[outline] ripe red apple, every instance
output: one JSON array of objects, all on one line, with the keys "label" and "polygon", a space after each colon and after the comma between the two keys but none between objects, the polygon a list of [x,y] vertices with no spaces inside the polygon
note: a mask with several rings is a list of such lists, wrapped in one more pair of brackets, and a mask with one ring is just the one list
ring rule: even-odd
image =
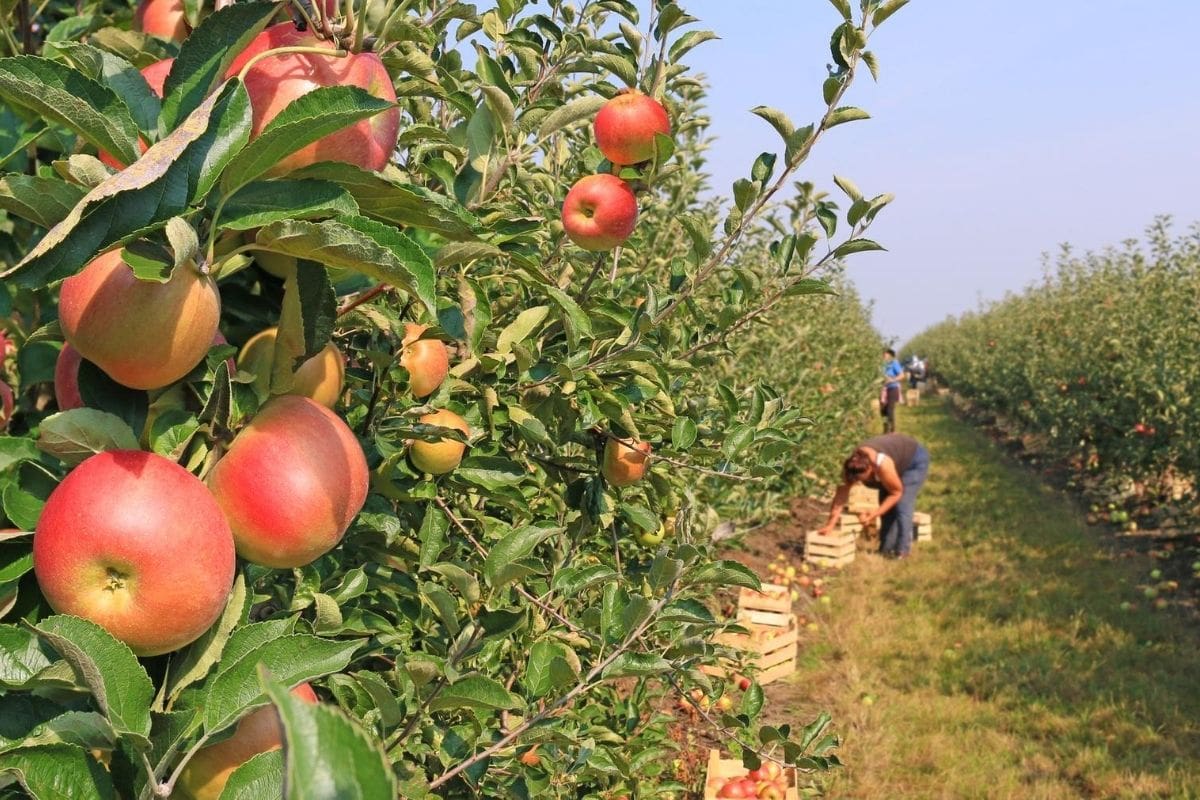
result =
[{"label": "ripe red apple", "polygon": [[[359,53],[340,58],[307,53],[290,53],[263,59],[250,68],[244,79],[252,108],[252,137],[257,136],[270,121],[295,99],[320,87],[343,85],[357,86],[384,100],[395,103],[396,96],[392,81],[378,56],[373,53]],[[397,143],[400,116],[398,107],[394,107],[325,136],[286,157],[266,174],[277,176],[320,161],[348,162],[372,171],[382,170],[389,162]],[[234,61],[227,73],[228,77],[237,76],[251,58],[272,49],[299,46],[335,50],[335,45],[307,31],[299,31],[290,21],[269,27],[258,35]]]},{"label": "ripe red apple", "polygon": [[750,679],[744,676],[740,676],[737,683],[738,687],[741,691],[745,691],[749,690],[752,684]]},{"label": "ripe red apple", "polygon": [[0,380],[0,430],[7,429],[15,409],[15,398],[11,387],[6,383]]},{"label": "ripe red apple", "polygon": [[644,477],[648,464],[651,447],[650,442],[635,442],[631,445],[611,438],[606,443],[601,471],[606,481],[614,486],[623,487],[631,485],[639,481]]},{"label": "ripe red apple", "polygon": [[[329,408],[333,408],[342,396],[345,370],[345,359],[340,351],[331,341],[318,354],[304,361],[294,373],[292,389],[287,394],[306,396]],[[237,367],[255,375],[254,386],[261,396],[269,392],[274,364],[278,327],[273,327],[261,331],[246,342],[238,356]]]},{"label": "ripe red apple", "polygon": [[203,634],[223,611],[235,572],[234,541],[224,515],[202,482],[174,462],[149,452],[113,451],[91,456],[70,472],[50,496],[40,516],[33,540],[34,570],[42,592],[55,612],[88,618],[125,643],[138,655],[155,655],[179,649]]},{"label": "ripe red apple", "polygon": [[420,338],[428,326],[412,323],[406,323],[399,364],[410,374],[410,389],[415,397],[422,398],[432,394],[444,382],[449,370],[449,353],[445,344],[439,340]]},{"label": "ripe red apple", "polygon": [[54,378],[54,387],[57,407],[61,411],[84,407],[78,383],[78,372],[83,359],[77,350],[68,343],[64,343],[56,360]]},{"label": "ripe red apple", "polygon": [[584,177],[575,183],[566,196],[562,210],[562,220],[565,232],[574,243],[585,250],[596,252],[610,250],[625,242],[636,226],[638,211],[637,198],[626,182],[611,174],[597,174]]},{"label": "ripe red apple", "polygon": [[220,298],[215,282],[202,274],[190,263],[178,267],[166,283],[138,280],[115,249],[98,256],[81,271],[63,282],[60,294],[59,317],[64,336],[82,357],[92,362],[120,384],[137,389],[158,389],[185,377],[204,357],[216,335],[220,312]]},{"label": "ripe red apple", "polygon": [[537,753],[538,746],[536,745],[522,753],[519,758],[520,762],[524,765],[530,767],[534,767],[538,766],[540,762],[540,758]]},{"label": "ripe red apple", "polygon": [[152,35],[181,42],[189,35],[190,29],[187,23],[183,0],[141,0],[135,11],[134,20],[134,29]]},{"label": "ripe red apple", "polygon": [[[279,749],[283,742],[283,732],[278,713],[274,706],[264,706],[253,711],[238,722],[232,737],[200,749],[188,763],[181,775],[177,786],[189,800],[218,800],[232,772],[255,755]],[[316,704],[318,699],[310,684],[302,683],[291,690],[292,695],[308,703]]]},{"label": "ripe red apple", "polygon": [[[444,438],[435,443],[421,440],[411,440],[410,457],[414,466],[423,472],[436,475],[445,474],[455,469],[461,461],[466,447],[465,443],[450,439]],[[456,413],[444,409],[420,417],[418,422],[459,430],[468,438],[471,432],[466,421]]]},{"label": "ripe red apple", "polygon": [[664,107],[657,101],[635,90],[630,90],[621,93],[611,99],[600,109],[594,121],[594,133],[599,149],[610,162],[619,165],[632,165],[654,158],[656,134],[670,135],[670,121]]},{"label": "ripe red apple", "polygon": [[208,476],[208,484],[230,523],[239,555],[251,562],[275,568],[291,568],[306,565],[336,546],[366,500],[369,474],[363,453],[351,429],[333,412],[307,397],[287,395],[271,399],[236,437],[226,454],[219,460]]},{"label": "ripe red apple", "polygon": [[[174,58],[167,58],[149,65],[140,71],[154,93],[161,99],[163,95],[163,89],[165,81],[175,60]],[[99,150],[98,155],[99,160],[108,166],[121,171],[126,165],[111,154],[104,150]],[[148,146],[144,138],[139,137],[139,149],[142,154],[147,150]]]}]

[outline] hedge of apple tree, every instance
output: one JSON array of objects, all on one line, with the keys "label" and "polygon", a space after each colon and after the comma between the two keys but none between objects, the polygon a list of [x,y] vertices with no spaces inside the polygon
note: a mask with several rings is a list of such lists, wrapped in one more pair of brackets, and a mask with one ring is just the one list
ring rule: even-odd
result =
[{"label": "hedge of apple tree", "polygon": [[[805,440],[825,417],[803,407],[826,380],[809,369],[770,377],[799,385],[776,390],[731,366],[740,337],[761,336],[767,321],[847,303],[858,339],[871,337],[853,295],[830,299],[848,256],[880,247],[864,234],[890,195],[863,195],[849,178],[836,178],[841,205],[810,189],[785,208],[776,203],[830,129],[869,116],[844,98],[855,79],[880,67],[867,39],[905,0],[833,0],[828,75],[812,92],[815,120],[801,126],[771,106],[752,110],[780,134],[778,152],[746,155],[746,173],[722,202],[706,191],[704,82],[687,70],[686,55],[712,37],[679,3],[656,0],[646,16],[627,1],[470,4],[446,1],[231,3],[26,3],[5,4],[0,77],[0,230],[6,435],[0,442],[0,615],[0,795],[51,798],[634,797],[685,793],[672,771],[666,698],[730,690],[697,668],[732,655],[710,644],[723,623],[705,602],[720,588],[758,585],[748,569],[716,557],[709,536],[725,491],[753,492],[786,467],[831,456]],[[761,726],[763,692],[753,684],[730,710],[703,718],[752,767],[765,758],[819,772],[837,763],[827,715],[804,726]],[[832,367],[846,351],[815,336],[811,352]]]},{"label": "hedge of apple tree", "polygon": [[1091,476],[1131,500],[1165,498],[1194,483],[1200,471],[1200,460],[1189,443],[1200,431],[1200,417],[1194,405],[1200,385],[1191,361],[1200,326],[1195,310],[1200,299],[1200,228],[1174,233],[1167,218],[1159,218],[1148,228],[1144,241],[1130,240],[1097,252],[1078,254],[1064,246],[1042,281],[1019,293],[933,327],[918,336],[904,348],[927,357],[936,375],[979,409],[1001,416],[1018,433],[1031,434],[1038,449],[1073,466],[1081,476]]}]

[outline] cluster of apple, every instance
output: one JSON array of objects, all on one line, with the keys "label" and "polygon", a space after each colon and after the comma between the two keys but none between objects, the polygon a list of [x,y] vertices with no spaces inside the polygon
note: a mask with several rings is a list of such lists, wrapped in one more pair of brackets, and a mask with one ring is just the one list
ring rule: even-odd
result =
[{"label": "cluster of apple", "polygon": [[[637,222],[638,208],[636,196],[626,181],[611,173],[599,173],[582,178],[572,186],[565,198],[562,211],[562,222],[567,236],[578,246],[588,251],[599,252],[611,250],[623,244],[633,232]],[[598,148],[608,161],[618,168],[644,163],[655,157],[655,135],[670,135],[670,123],[666,110],[658,101],[631,88],[620,93],[603,105],[594,120],[593,130]]]},{"label": "cluster of apple", "polygon": [[[48,497],[33,537],[34,572],[44,597],[55,611],[91,619],[142,657],[171,652],[191,643],[210,627],[225,608],[239,556],[252,563],[280,569],[306,565],[336,546],[367,499],[368,469],[362,448],[346,422],[332,410],[343,394],[345,358],[332,343],[294,369],[289,392],[267,398],[250,422],[232,438],[203,480],[172,460],[143,450],[115,450],[92,455],[73,469]],[[222,301],[215,281],[192,261],[179,265],[165,282],[139,280],[116,248],[98,256],[61,285],[59,315],[65,342],[55,367],[55,398],[61,412],[86,406],[79,373],[85,359],[121,386],[152,393],[146,439],[156,416],[171,408],[187,409],[189,400],[180,383],[202,363],[212,347],[227,344],[219,329]],[[355,85],[394,103],[393,84],[378,56],[366,52],[335,59],[315,53],[286,52],[256,61],[242,76],[251,102],[253,137],[294,99],[320,86]],[[338,160],[376,171],[387,165],[398,139],[399,113],[396,107],[330,134],[275,165],[272,175],[321,161]],[[205,750],[189,767],[193,787],[217,781],[216,790],[194,791],[196,797],[217,797],[231,768],[280,738],[274,714],[246,717],[234,737]],[[440,340],[422,337],[427,326],[408,324],[397,361],[408,373],[414,398],[432,395],[449,373],[449,352]],[[247,341],[229,368],[268,396],[277,354],[296,352],[286,330],[268,328]],[[250,59],[278,48],[301,46],[334,50],[338,47],[285,21],[260,33],[234,61],[228,75],[238,75]],[[145,0],[137,11],[137,24],[144,32],[182,40],[188,33],[181,0]],[[411,441],[410,458],[421,471],[438,475],[456,468],[466,447],[462,441]],[[421,417],[420,422],[470,434],[460,416],[444,409]],[[142,72],[159,95],[174,62],[166,59]],[[272,271],[287,280],[297,267],[292,259]],[[300,686],[296,694],[316,702],[310,687]],[[100,157],[117,170],[125,166],[103,152]]]},{"label": "cluster of apple", "polygon": [[717,798],[759,798],[759,800],[783,800],[787,792],[787,779],[778,763],[767,760],[760,768],[749,771],[747,775],[727,778],[716,792]]},{"label": "cluster of apple", "polygon": [[[811,575],[812,569],[808,563],[802,561],[798,567],[790,562],[787,556],[779,553],[767,568],[773,582],[789,591],[793,602],[798,601],[804,591],[808,591],[814,599],[823,599],[825,594],[825,584],[823,578]],[[822,601],[829,603],[827,598]]]}]

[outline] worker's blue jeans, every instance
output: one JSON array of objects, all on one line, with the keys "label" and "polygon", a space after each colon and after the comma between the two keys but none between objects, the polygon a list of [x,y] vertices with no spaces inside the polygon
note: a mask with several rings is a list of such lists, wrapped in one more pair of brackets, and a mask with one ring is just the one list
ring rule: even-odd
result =
[{"label": "worker's blue jeans", "polygon": [[[919,446],[913,460],[900,477],[903,485],[903,493],[899,502],[881,518],[880,552],[889,555],[907,555],[911,551],[914,535],[913,517],[917,496],[927,477],[930,464],[929,453],[923,446]],[[879,496],[881,503],[887,495],[880,489]]]}]

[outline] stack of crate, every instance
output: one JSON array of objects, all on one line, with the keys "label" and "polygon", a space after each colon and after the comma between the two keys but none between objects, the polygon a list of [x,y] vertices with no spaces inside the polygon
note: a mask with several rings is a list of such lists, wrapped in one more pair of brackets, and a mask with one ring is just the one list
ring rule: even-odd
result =
[{"label": "stack of crate", "polygon": [[914,532],[914,539],[918,542],[925,542],[932,541],[933,533],[932,519],[931,514],[920,512],[914,512],[913,516]]},{"label": "stack of crate", "polygon": [[817,531],[806,532],[804,557],[806,561],[824,566],[840,567],[855,561],[857,531],[838,530],[830,534],[822,534]]},{"label": "stack of crate", "polygon": [[918,406],[920,399],[920,389],[908,389],[905,396],[906,402],[909,406]]},{"label": "stack of crate", "polygon": [[859,482],[851,486],[846,510],[855,515],[863,511],[875,511],[879,505],[878,490],[865,486]]},{"label": "stack of crate", "polygon": [[[798,624],[792,609],[791,593],[788,587],[764,583],[761,592],[742,588],[739,598],[737,621],[747,632],[724,632],[714,638],[714,643],[747,652],[751,666],[757,668],[756,680],[763,685],[795,673],[798,653]],[[725,676],[726,672],[718,668],[704,667],[706,673]]]},{"label": "stack of crate", "polygon": [[[715,800],[723,796],[729,797],[734,795],[720,795],[721,789],[730,778],[747,776],[748,771],[742,764],[740,759],[722,759],[719,750],[711,748],[707,769],[704,794],[704,800]],[[783,771],[786,781],[786,790],[783,800],[799,800],[797,770],[792,767],[786,767]]]}]

